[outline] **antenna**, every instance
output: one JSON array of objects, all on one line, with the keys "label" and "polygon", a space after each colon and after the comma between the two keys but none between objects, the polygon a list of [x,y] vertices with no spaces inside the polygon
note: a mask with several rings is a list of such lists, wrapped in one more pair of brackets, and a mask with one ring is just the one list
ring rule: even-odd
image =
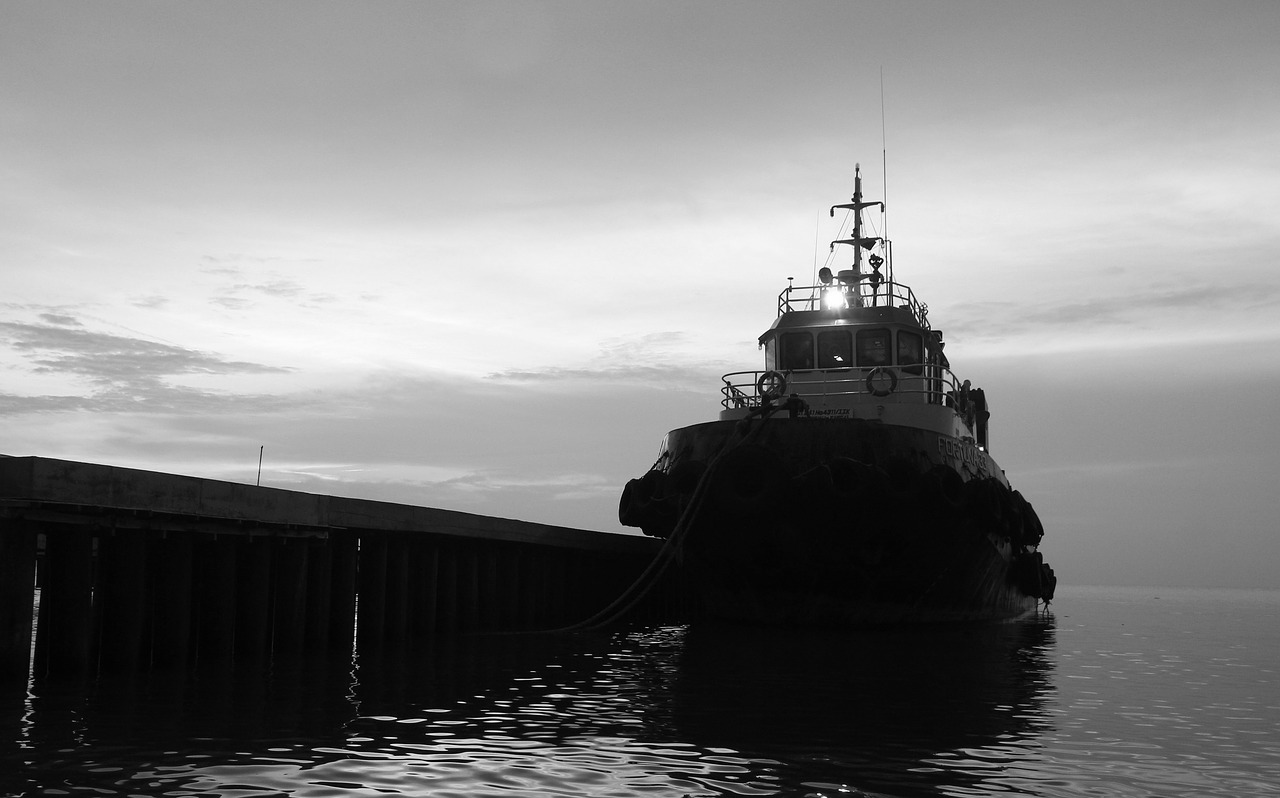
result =
[{"label": "antenna", "polygon": [[256,485],[260,486],[261,478],[262,462],[264,449],[264,445],[260,445],[260,457],[258,467],[257,481]]},{"label": "antenna", "polygon": [[884,70],[882,65],[880,71],[880,90],[882,133],[882,203],[881,207],[882,215],[881,235],[885,243],[885,252],[888,262],[888,277],[891,283],[893,280],[893,264],[890,251],[891,247],[887,230],[887,206],[888,202],[887,189],[887,143],[885,113]]},{"label": "antenna", "polygon": [[[818,271],[818,247],[820,234],[821,222],[820,213],[815,213],[815,232],[814,245],[813,268],[813,274],[816,275]],[[813,279],[810,280],[812,285]]]}]

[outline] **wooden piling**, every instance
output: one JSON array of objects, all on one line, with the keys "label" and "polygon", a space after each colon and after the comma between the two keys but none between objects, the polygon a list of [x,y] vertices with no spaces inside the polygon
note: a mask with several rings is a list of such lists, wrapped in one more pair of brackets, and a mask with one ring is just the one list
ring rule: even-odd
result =
[{"label": "wooden piling", "polygon": [[307,653],[317,653],[327,651],[329,647],[328,641],[332,596],[332,549],[325,540],[308,539],[306,543],[308,549],[306,567],[306,615],[303,648]]},{"label": "wooden piling", "polygon": [[459,630],[458,615],[459,592],[458,587],[458,565],[456,551],[452,545],[442,545],[437,548],[438,555],[437,576],[437,629],[442,634],[454,634]]},{"label": "wooden piling", "polygon": [[99,669],[106,673],[132,673],[139,670],[144,660],[144,635],[146,627],[146,606],[149,577],[147,566],[147,541],[145,533],[133,529],[100,535],[98,549],[98,586],[95,598],[95,608],[100,630],[97,639]]},{"label": "wooden piling", "polygon": [[417,550],[415,578],[417,585],[417,604],[419,608],[411,632],[416,638],[425,639],[436,633],[439,628],[440,600],[439,596],[440,578],[440,548],[438,543],[421,543]]},{"label": "wooden piling", "polygon": [[93,535],[84,527],[47,525],[45,529],[46,541],[46,566],[39,613],[39,632],[35,654],[35,676],[38,681],[61,681],[88,676],[91,635],[92,601]]},{"label": "wooden piling", "polygon": [[154,588],[150,593],[152,641],[151,662],[154,667],[169,670],[184,670],[190,663],[192,612],[192,539],[190,535],[172,534],[152,546],[152,560],[149,564],[156,578]]},{"label": "wooden piling", "polygon": [[193,548],[194,561],[198,566],[194,571],[196,638],[195,642],[197,661],[201,664],[230,661],[234,659],[237,615],[237,547],[235,538],[202,535]]},{"label": "wooden piling", "polygon": [[37,529],[33,523],[18,519],[0,518],[0,685],[25,682],[30,675],[34,604]]},{"label": "wooden piling", "polygon": [[479,611],[480,603],[479,564],[475,546],[469,546],[459,554],[460,569],[458,574],[460,586],[459,629],[463,631],[474,631],[480,627]]},{"label": "wooden piling", "polygon": [[362,654],[374,655],[382,653],[384,646],[386,591],[387,542],[384,536],[371,536],[360,540],[358,586],[357,635],[357,647]]},{"label": "wooden piling", "polygon": [[329,611],[328,651],[349,654],[353,651],[356,618],[355,614],[358,559],[358,542],[355,534],[347,532],[334,532],[329,535],[330,568],[331,576]]},{"label": "wooden piling", "polygon": [[407,640],[407,627],[409,608],[409,577],[408,560],[410,548],[407,542],[400,535],[387,542],[384,572],[383,599],[383,611],[384,615],[382,644],[385,651],[398,653],[404,650]]},{"label": "wooden piling", "polygon": [[236,612],[235,661],[239,664],[260,664],[268,661],[272,612],[270,579],[272,548],[268,538],[252,535],[240,538],[237,548]]},{"label": "wooden piling", "polygon": [[294,658],[301,653],[305,633],[307,584],[306,580],[308,551],[305,541],[286,537],[277,537],[273,542],[273,573],[272,600],[273,608],[272,631],[272,657]]}]

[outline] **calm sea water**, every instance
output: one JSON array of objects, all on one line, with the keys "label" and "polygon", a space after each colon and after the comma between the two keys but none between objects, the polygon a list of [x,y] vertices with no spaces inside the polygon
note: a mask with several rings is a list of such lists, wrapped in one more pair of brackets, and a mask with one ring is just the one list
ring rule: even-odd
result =
[{"label": "calm sea water", "polygon": [[104,681],[86,688],[0,694],[0,795],[330,796],[905,796],[1280,796],[1280,592],[1062,587],[1049,616],[1009,625],[836,635],[659,627],[600,635],[488,637],[451,641],[412,661],[315,663],[269,674],[202,673],[195,677]]}]

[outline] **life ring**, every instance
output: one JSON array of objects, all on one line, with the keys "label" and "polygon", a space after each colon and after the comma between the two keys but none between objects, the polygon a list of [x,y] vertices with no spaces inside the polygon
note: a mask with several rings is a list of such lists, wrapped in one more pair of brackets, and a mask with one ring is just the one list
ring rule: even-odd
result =
[{"label": "life ring", "polygon": [[[888,396],[896,389],[898,380],[895,372],[884,367],[875,367],[867,376],[865,385],[868,392],[878,397]],[[884,387],[882,380],[883,375],[888,377],[888,386]]]},{"label": "life ring", "polygon": [[771,370],[764,373],[760,376],[756,384],[757,394],[763,398],[771,400],[779,399],[786,393],[787,381],[784,374],[775,370]]}]

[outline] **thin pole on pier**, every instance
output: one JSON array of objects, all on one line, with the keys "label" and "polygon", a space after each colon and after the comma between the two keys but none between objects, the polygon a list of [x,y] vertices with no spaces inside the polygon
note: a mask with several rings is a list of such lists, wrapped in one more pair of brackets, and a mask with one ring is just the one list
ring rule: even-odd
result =
[{"label": "thin pole on pier", "polygon": [[261,476],[261,472],[263,459],[264,445],[260,445],[260,456],[259,460],[256,485],[260,487]]}]

